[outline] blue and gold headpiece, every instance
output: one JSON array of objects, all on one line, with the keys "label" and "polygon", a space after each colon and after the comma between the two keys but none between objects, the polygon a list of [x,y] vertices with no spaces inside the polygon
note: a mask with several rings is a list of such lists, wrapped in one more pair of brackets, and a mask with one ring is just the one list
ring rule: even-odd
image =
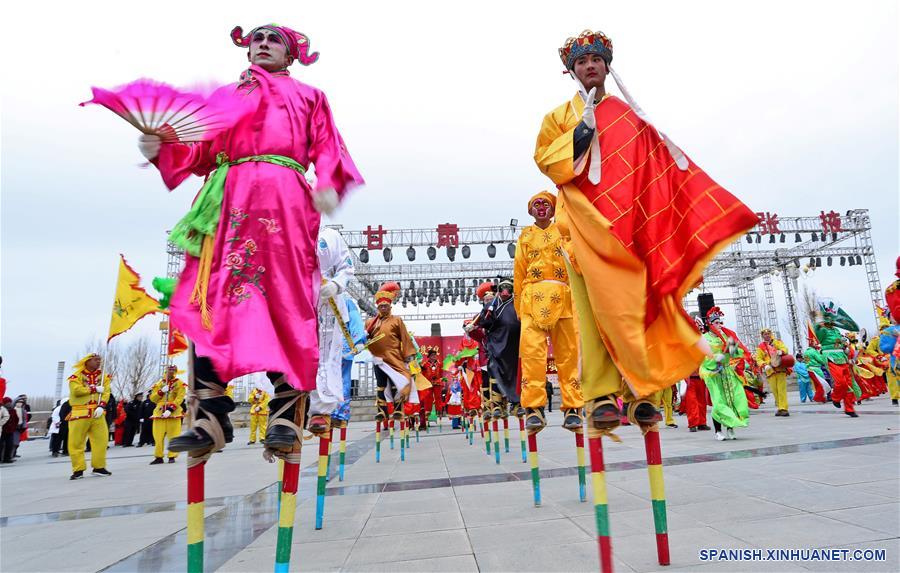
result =
[{"label": "blue and gold headpiece", "polygon": [[595,32],[590,30],[586,30],[576,37],[571,37],[567,39],[563,47],[559,49],[559,54],[562,61],[567,70],[572,70],[576,59],[586,54],[598,54],[609,66],[613,58],[613,46],[611,41],[606,35],[599,31]]}]

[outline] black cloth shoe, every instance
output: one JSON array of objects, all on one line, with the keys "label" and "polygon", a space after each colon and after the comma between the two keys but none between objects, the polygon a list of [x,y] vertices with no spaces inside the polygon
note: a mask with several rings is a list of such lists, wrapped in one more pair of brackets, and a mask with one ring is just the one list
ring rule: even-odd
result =
[{"label": "black cloth shoe", "polygon": [[537,431],[543,429],[546,424],[544,416],[543,408],[527,408],[526,413],[525,428],[529,431]]},{"label": "black cloth shoe", "polygon": [[707,425],[703,424],[703,425],[698,426],[698,430],[704,431],[708,431],[712,429]]},{"label": "black cloth shoe", "polygon": [[526,409],[520,405],[516,403],[515,410],[515,416],[520,417],[522,417],[526,415]]},{"label": "black cloth shoe", "polygon": [[163,458],[157,457],[152,461],[151,461],[149,465],[156,465],[163,464],[164,462]]},{"label": "black cloth shoe", "polygon": [[171,464],[176,462],[176,458],[174,457],[169,457],[167,462]]},{"label": "black cloth shoe", "polygon": [[673,423],[671,424],[667,424],[667,427],[672,428],[678,428],[678,425]]},{"label": "black cloth shoe", "polygon": [[833,406],[838,409],[839,409],[842,407],[841,403],[836,401],[832,401]]},{"label": "black cloth shoe", "polygon": [[859,415],[855,412],[846,412],[845,410],[845,414],[850,417],[855,418],[859,417],[857,416]]},{"label": "black cloth shoe", "polygon": [[620,424],[620,412],[617,406],[611,403],[607,403],[595,408],[591,413],[590,420],[593,426],[598,429],[609,428],[614,428]]},{"label": "black cloth shoe", "polygon": [[[213,441],[204,430],[188,428],[185,432],[170,441],[168,449],[173,452],[185,452],[205,449],[213,446]],[[233,427],[227,413],[221,414],[214,414],[222,427],[223,432],[226,443],[233,442]]]},{"label": "black cloth shoe", "polygon": [[290,427],[282,425],[276,425],[267,427],[265,439],[266,447],[272,449],[290,449],[298,439],[296,432]]},{"label": "black cloth shoe", "polygon": [[[633,417],[640,424],[652,424],[661,421],[662,417],[658,410],[649,403],[644,402],[638,404],[635,409]],[[632,407],[630,404],[628,407]]]},{"label": "black cloth shoe", "polygon": [[93,469],[92,470],[92,474],[95,474],[103,476],[110,476],[113,474],[104,468],[95,468]]},{"label": "black cloth shoe", "polygon": [[70,476],[70,480],[75,480],[84,478],[83,477],[83,473],[85,473],[81,470],[75,472]]},{"label": "black cloth shoe", "polygon": [[891,401],[892,405],[896,406],[900,405],[900,401],[897,400],[899,399],[892,399]]},{"label": "black cloth shoe", "polygon": [[563,428],[569,430],[576,430],[583,427],[583,420],[578,414],[577,409],[568,409],[563,412],[565,412],[565,416],[563,424]]},{"label": "black cloth shoe", "polygon": [[696,432],[698,431],[698,427],[694,426],[695,427],[690,427],[689,430],[691,432]]}]

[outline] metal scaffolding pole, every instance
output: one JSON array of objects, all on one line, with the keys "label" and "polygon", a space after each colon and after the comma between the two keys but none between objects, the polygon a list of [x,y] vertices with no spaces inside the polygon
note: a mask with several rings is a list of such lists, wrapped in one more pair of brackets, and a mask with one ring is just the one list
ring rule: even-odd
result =
[{"label": "metal scaffolding pole", "polygon": [[777,311],[775,302],[774,291],[771,278],[771,274],[767,274],[762,277],[764,289],[766,311],[764,325],[767,328],[771,329],[775,334],[777,338],[781,339],[780,329],[778,324]]},{"label": "metal scaffolding pole", "polygon": [[[166,274],[167,278],[178,278],[184,263],[184,252],[171,242],[167,241],[166,247],[167,259],[167,269]],[[170,322],[167,316],[164,320],[160,322],[160,349],[159,372],[160,377],[164,376],[166,367],[171,364],[171,359],[168,355],[168,349]]]},{"label": "metal scaffolding pole", "polygon": [[873,307],[873,311],[877,325],[878,317],[877,307],[884,305],[883,293],[878,272],[873,243],[871,236],[868,211],[855,215],[865,221],[864,230],[858,234],[854,236],[854,241],[858,250],[861,252],[861,256],[865,271],[868,284],[870,297]]},{"label": "metal scaffolding pole", "polygon": [[790,330],[793,343],[793,353],[799,354],[802,347],[802,341],[800,331],[799,313],[797,312],[796,297],[792,280],[787,271],[782,274],[782,278],[786,301]]}]

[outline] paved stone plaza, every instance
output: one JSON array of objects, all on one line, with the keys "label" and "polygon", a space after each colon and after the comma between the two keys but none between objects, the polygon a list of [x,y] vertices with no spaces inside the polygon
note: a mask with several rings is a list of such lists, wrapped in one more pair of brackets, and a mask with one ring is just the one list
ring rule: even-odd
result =
[{"label": "paved stone plaza", "polygon": [[[683,417],[678,429],[661,428],[672,565],[662,569],[657,563],[643,442],[636,428],[621,428],[622,444],[604,441],[616,571],[900,571],[900,411],[882,396],[859,407],[860,417],[852,420],[831,406],[802,404],[791,394],[791,418],[775,418],[770,404],[752,415],[750,428],[739,430],[737,441],[715,442],[711,432],[688,433]],[[351,423],[345,482],[338,482],[334,455],[322,531],[314,531],[316,441],[309,441],[305,451],[291,569],[305,571],[598,571],[593,504],[579,502],[574,435],[559,428],[561,417],[555,411],[548,418],[553,426],[539,435],[543,506],[535,509],[526,465],[521,460],[517,426],[511,429],[510,451],[497,466],[477,436],[473,447],[445,423],[442,432],[423,433],[401,464],[399,446],[391,451],[384,439],[381,463],[375,464],[373,423]],[[153,454],[149,448],[111,448],[109,459],[110,479],[90,475],[71,483],[69,458],[50,458],[44,439],[22,444],[20,461],[0,469],[0,571],[184,571],[186,560],[185,462],[148,467]],[[261,446],[246,446],[246,428],[207,465],[206,567],[222,571],[272,571],[277,527],[276,467],[261,460]],[[710,548],[819,548],[886,549],[886,562],[701,562],[697,551]]]}]

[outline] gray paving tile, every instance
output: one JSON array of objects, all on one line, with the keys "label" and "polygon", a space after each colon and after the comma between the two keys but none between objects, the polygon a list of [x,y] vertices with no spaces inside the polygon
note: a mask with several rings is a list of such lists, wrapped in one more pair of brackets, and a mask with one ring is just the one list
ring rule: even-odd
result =
[{"label": "gray paving tile", "polygon": [[589,540],[593,538],[568,519],[558,519],[556,520],[530,521],[500,526],[476,527],[467,528],[472,545],[476,552],[506,549],[533,544],[539,539],[542,546],[571,543]]},{"label": "gray paving tile", "polygon": [[479,572],[478,566],[473,555],[461,555],[455,556],[408,560],[409,561],[398,561],[387,563],[368,563],[349,566],[342,569],[341,571],[366,573],[404,571],[413,572],[458,573]]},{"label": "gray paving tile", "polygon": [[889,503],[881,505],[822,512],[822,516],[881,532],[900,538],[900,512],[896,503]]},{"label": "gray paving tile", "polygon": [[389,538],[381,537],[372,537],[360,538],[354,546],[346,563],[346,567],[355,567],[363,564],[408,561],[433,558],[466,555],[472,555],[472,549],[467,535],[464,530],[451,530],[447,531],[401,534]]},{"label": "gray paving tile", "polygon": [[787,539],[792,547],[805,548],[826,547],[841,543],[849,543],[871,541],[884,538],[885,534],[880,532],[827,518],[816,514],[803,514],[799,515],[767,519],[763,522],[726,522],[717,524],[715,528],[727,534],[762,548],[771,548],[784,547]]},{"label": "gray paving tile", "polygon": [[[291,550],[291,571],[340,571],[356,540],[349,539],[311,543],[293,543]],[[246,549],[224,564],[217,571],[224,573],[269,573],[274,569],[275,552],[272,547],[255,547]]]},{"label": "gray paving tile", "polygon": [[422,513],[418,513],[410,515],[399,515],[387,517],[374,517],[370,518],[362,532],[361,537],[369,537],[389,535],[395,535],[416,532],[439,531],[453,529],[462,529],[465,525],[458,509],[453,511]]},{"label": "gray paving tile", "polygon": [[[598,545],[593,541],[561,544],[547,543],[542,539],[536,539],[530,544],[517,546],[513,548],[493,548],[476,552],[475,556],[480,571],[485,573],[517,571],[530,572],[595,572],[599,570]],[[634,570],[616,557],[614,553],[614,571],[626,573]]]}]

